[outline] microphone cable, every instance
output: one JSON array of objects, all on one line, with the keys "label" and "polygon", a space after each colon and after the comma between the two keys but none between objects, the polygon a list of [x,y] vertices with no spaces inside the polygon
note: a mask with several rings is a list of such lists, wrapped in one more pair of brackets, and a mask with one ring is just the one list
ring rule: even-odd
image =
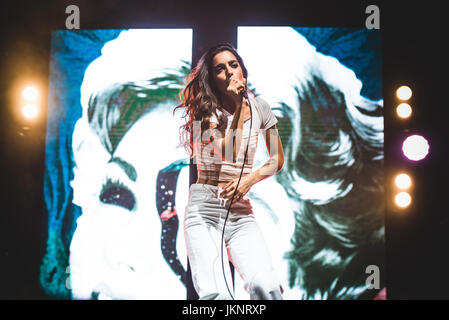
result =
[{"label": "microphone cable", "polygon": [[[243,173],[244,167],[246,161],[248,150],[249,145],[251,137],[252,121],[252,108],[251,103],[248,97],[247,92],[243,90],[241,93],[243,96],[247,101],[249,105],[250,113],[250,126],[249,131],[248,140],[245,153],[241,171],[235,190],[231,198],[223,226],[221,241],[221,250],[220,254],[221,254],[222,269],[223,275],[228,292],[233,300],[235,300],[229,288],[226,278],[224,267],[224,260],[223,251],[225,227],[229,214],[233,199],[238,189],[239,184]],[[242,139],[243,137],[243,131],[242,133]]]}]

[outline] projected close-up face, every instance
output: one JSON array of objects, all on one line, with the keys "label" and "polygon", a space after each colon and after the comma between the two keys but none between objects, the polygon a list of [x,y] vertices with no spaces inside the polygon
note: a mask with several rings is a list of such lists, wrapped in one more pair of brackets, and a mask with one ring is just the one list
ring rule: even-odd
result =
[{"label": "projected close-up face", "polygon": [[[156,105],[154,109],[140,117],[124,135],[111,158],[98,175],[97,190],[88,191],[83,187],[89,177],[83,177],[82,166],[76,171],[72,184],[74,191],[74,201],[78,200],[83,212],[78,220],[70,248],[70,268],[72,293],[74,297],[86,299],[94,298],[185,299],[185,287],[170,268],[169,262],[164,259],[161,248],[161,221],[155,205],[156,199],[156,178],[159,170],[167,166],[167,159],[178,159],[184,156],[183,151],[175,148],[177,141],[172,136],[163,134],[171,130],[177,131],[178,122],[168,121],[172,115],[166,105]],[[101,155],[101,151],[105,152],[104,148],[92,138],[93,141],[84,141],[74,153],[74,161],[90,161],[94,158],[100,159],[109,155]],[[180,260],[185,264],[186,258],[184,251],[181,231],[179,230],[176,251]],[[176,194],[176,203],[182,208],[186,198],[181,186],[178,190],[165,190],[169,193]],[[181,181],[186,181],[188,167],[180,173]],[[179,218],[182,222],[183,210],[177,210]]]},{"label": "projected close-up face", "polygon": [[[41,265],[41,284],[48,295],[76,299],[186,299],[187,259],[182,226],[189,188],[189,156],[179,144],[182,112],[173,113],[174,107],[179,104],[179,94],[191,69],[192,29],[148,29],[144,30],[98,30],[69,33],[61,31],[54,34],[47,144],[47,182],[44,189],[49,217],[49,231],[46,254]],[[279,121],[277,125],[285,153],[285,165],[279,173],[254,185],[249,194],[256,218],[263,233],[284,291],[284,299],[357,299],[368,293],[365,282],[367,265],[375,264],[382,268],[384,238],[382,202],[383,190],[383,124],[378,33],[369,33],[365,30],[329,28],[239,27],[237,49],[248,71],[248,79],[244,78],[241,66],[231,52],[223,51],[213,58],[214,82],[219,92],[226,92],[230,79],[245,80],[254,92],[268,102]],[[259,168],[269,157],[260,137],[253,168]],[[236,275],[236,298],[249,298]],[[84,46],[79,45],[79,39],[84,39]]]},{"label": "projected close-up face", "polygon": [[[168,89],[157,83],[151,84],[146,80],[153,79],[152,74],[180,66],[181,60],[189,57],[189,33],[165,32],[173,38],[182,37],[178,49],[167,46],[166,50],[176,50],[182,53],[164,60],[157,56],[163,54],[150,47],[152,52],[135,57],[136,69],[130,71],[117,67],[120,56],[124,54],[122,45],[129,44],[127,50],[142,49],[141,41],[146,38],[150,40],[161,36],[162,31],[150,33],[127,31],[109,43],[102,56],[89,66],[84,76],[81,99],[85,111],[76,124],[73,136],[74,179],[70,182],[73,189],[73,203],[81,207],[82,213],[78,220],[70,246],[70,277],[72,296],[77,299],[156,299],[185,299],[185,286],[181,280],[184,274],[174,274],[174,264],[181,271],[186,270],[186,258],[181,230],[169,230],[162,225],[164,221],[177,219],[182,221],[183,211],[176,208],[175,203],[182,208],[186,198],[185,188],[166,188],[163,193],[167,199],[171,198],[173,203],[167,202],[166,212],[157,212],[156,190],[158,186],[158,173],[174,161],[185,158],[184,150],[175,147],[179,144],[176,134],[181,123],[179,117],[173,117],[172,110],[176,103],[175,95],[179,90],[172,88],[171,96],[158,100],[156,96]],[[174,243],[170,248],[165,248],[162,239],[168,230]],[[109,68],[116,69],[113,80],[105,78],[102,72]],[[182,185],[188,170],[178,170]],[[142,68],[147,79],[141,77]]]},{"label": "projected close-up face", "polygon": [[384,264],[383,180],[383,104],[380,87],[380,40],[378,33],[346,28],[289,28],[239,27],[238,32],[238,49],[249,71],[249,81],[271,105],[280,121],[278,125],[286,154],[283,170],[276,175],[276,180],[288,194],[290,207],[293,212],[295,229],[291,237],[291,247],[284,253],[289,267],[285,274],[288,278],[289,289],[298,288],[302,293],[292,295],[304,299],[342,299],[373,298],[377,291],[367,289],[365,269],[373,263],[381,269]]}]

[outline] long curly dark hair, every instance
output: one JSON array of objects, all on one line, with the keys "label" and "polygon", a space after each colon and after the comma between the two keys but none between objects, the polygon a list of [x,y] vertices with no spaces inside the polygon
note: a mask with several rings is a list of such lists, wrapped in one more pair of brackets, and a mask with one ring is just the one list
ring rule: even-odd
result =
[{"label": "long curly dark hair", "polygon": [[230,51],[237,59],[242,69],[245,80],[248,76],[248,72],[241,57],[233,46],[227,43],[220,43],[208,49],[200,58],[197,65],[191,72],[187,78],[185,87],[180,93],[181,104],[174,108],[173,115],[178,108],[185,108],[185,112],[183,116],[186,120],[186,123],[180,127],[180,143],[193,158],[193,125],[194,121],[201,121],[201,131],[208,129],[210,124],[209,119],[214,113],[218,120],[217,129],[223,131],[227,124],[227,118],[217,115],[217,108],[221,103],[218,91],[214,84],[212,76],[213,74],[213,67],[212,62],[215,55],[223,51]]}]

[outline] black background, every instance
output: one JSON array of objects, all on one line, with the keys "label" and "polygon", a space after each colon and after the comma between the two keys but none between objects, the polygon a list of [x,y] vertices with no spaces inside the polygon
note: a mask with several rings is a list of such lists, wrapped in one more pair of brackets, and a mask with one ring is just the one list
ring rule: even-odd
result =
[{"label": "black background", "polygon": [[[80,8],[81,29],[180,27],[193,28],[194,63],[208,46],[223,41],[236,42],[236,26],[294,26],[365,27],[365,8],[372,3],[379,6],[382,37],[383,69],[383,88],[385,127],[386,253],[386,277],[389,299],[447,299],[449,282],[448,261],[449,219],[445,203],[447,170],[444,166],[447,153],[445,137],[447,98],[447,65],[445,17],[442,2],[378,1],[332,1],[301,0],[285,2],[241,1],[129,1],[116,0],[102,1],[5,1],[1,1],[0,103],[1,156],[0,255],[0,299],[47,299],[39,286],[38,273],[46,239],[47,222],[43,198],[43,184],[46,124],[46,104],[49,69],[50,30],[65,29],[66,7],[73,3]],[[15,115],[14,108],[18,108],[17,82],[24,78],[37,79],[42,85],[43,105],[42,116],[38,122],[30,124]],[[392,177],[400,169],[406,169],[414,176],[413,203],[410,209],[399,211],[392,204]],[[403,138],[410,133],[422,133],[430,142],[430,155],[416,164],[402,158],[400,147]],[[408,84],[414,92],[411,101],[414,113],[409,121],[399,121],[395,115],[396,100],[394,91],[402,84]]]}]

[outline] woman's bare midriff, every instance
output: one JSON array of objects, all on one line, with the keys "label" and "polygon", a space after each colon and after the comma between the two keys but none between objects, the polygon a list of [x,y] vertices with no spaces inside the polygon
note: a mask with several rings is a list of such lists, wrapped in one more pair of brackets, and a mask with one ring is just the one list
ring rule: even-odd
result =
[{"label": "woman's bare midriff", "polygon": [[200,184],[207,184],[220,187],[224,187],[229,181],[220,181],[220,182],[215,180],[205,179],[198,178],[197,182],[195,183]]},{"label": "woman's bare midriff", "polygon": [[[196,183],[199,184],[207,184],[220,187],[224,187],[225,185],[229,183],[229,181],[218,181],[211,179],[198,178]],[[251,173],[245,173],[241,176],[243,177]],[[238,177],[239,176],[235,177],[238,178]]]}]

